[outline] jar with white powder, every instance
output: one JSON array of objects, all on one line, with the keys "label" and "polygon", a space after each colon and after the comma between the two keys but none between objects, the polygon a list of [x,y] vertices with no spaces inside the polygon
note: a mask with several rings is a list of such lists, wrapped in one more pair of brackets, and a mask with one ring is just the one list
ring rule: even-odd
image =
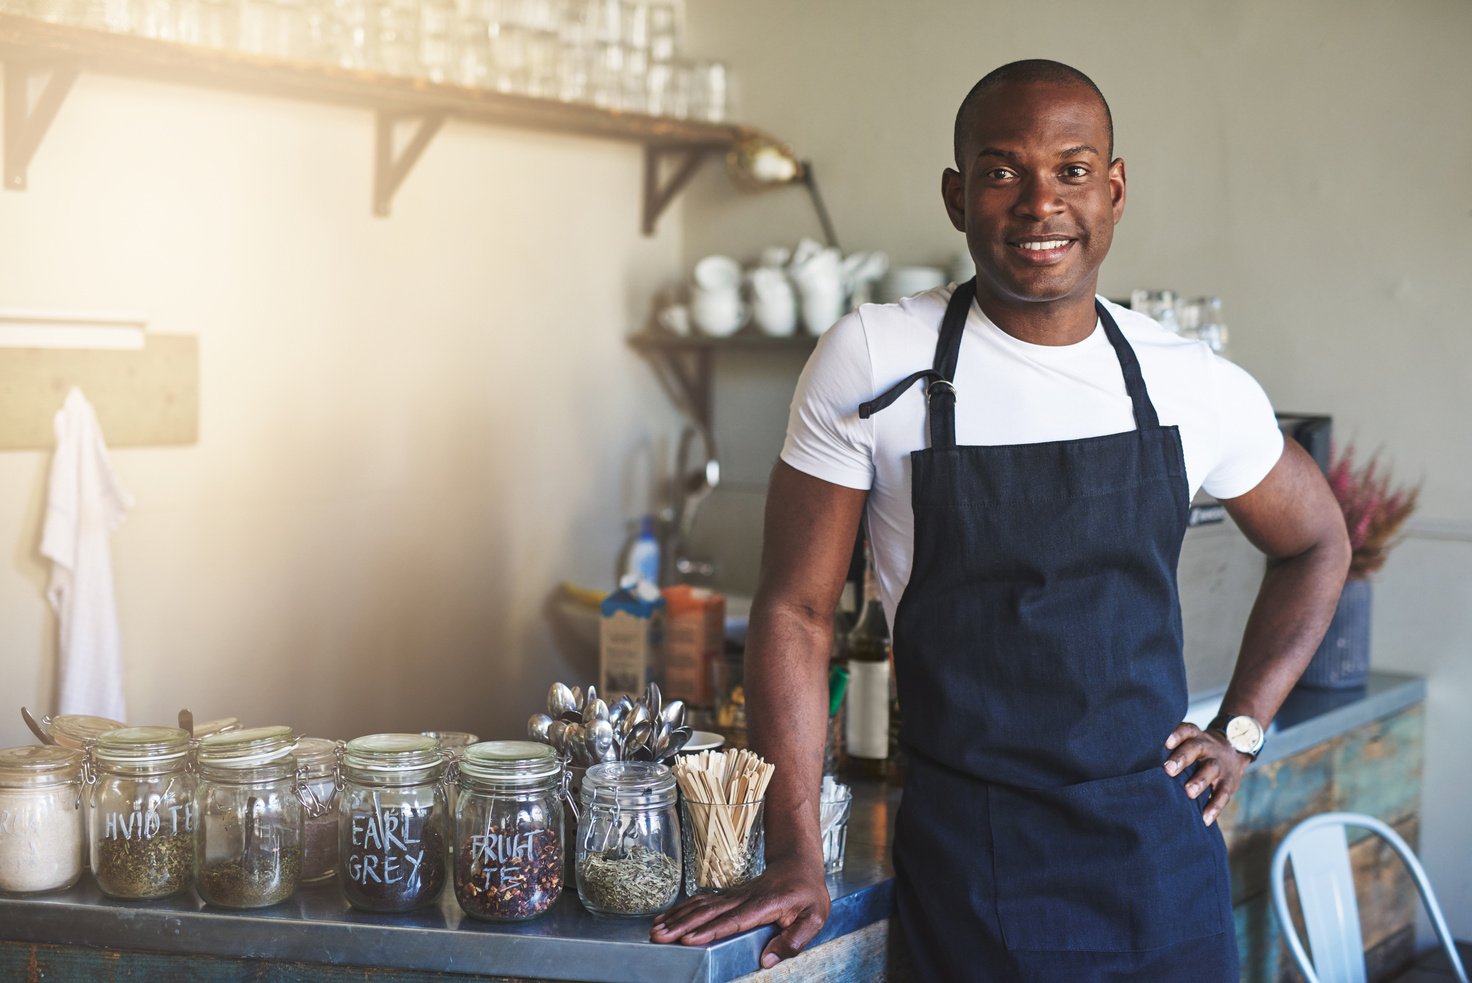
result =
[{"label": "jar with white powder", "polygon": [[0,749],[0,892],[27,893],[64,889],[76,883],[82,872],[83,842],[83,817],[81,799],[81,753],[58,746],[27,746]]}]

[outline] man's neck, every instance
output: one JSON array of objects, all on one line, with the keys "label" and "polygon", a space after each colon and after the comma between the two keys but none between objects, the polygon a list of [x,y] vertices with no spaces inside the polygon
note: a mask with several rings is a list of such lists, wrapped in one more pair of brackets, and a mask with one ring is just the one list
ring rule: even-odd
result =
[{"label": "man's neck", "polygon": [[1078,298],[1068,298],[1051,302],[1016,302],[985,295],[978,289],[977,302],[984,314],[1005,333],[1030,344],[1046,346],[1063,346],[1075,344],[1088,338],[1097,327],[1097,314],[1092,293]]}]

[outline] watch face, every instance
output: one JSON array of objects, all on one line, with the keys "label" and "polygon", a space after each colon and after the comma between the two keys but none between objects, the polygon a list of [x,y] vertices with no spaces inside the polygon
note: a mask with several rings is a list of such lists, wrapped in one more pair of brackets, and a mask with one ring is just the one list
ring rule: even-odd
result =
[{"label": "watch face", "polygon": [[1255,720],[1246,716],[1237,716],[1228,721],[1225,730],[1229,742],[1233,748],[1244,753],[1255,753],[1262,743],[1262,730]]}]

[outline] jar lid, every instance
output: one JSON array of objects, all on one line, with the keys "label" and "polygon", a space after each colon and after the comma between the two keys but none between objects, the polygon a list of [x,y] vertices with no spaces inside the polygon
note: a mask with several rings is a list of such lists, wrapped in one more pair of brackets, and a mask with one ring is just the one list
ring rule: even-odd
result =
[{"label": "jar lid", "polygon": [[439,752],[439,743],[436,739],[419,734],[387,733],[363,736],[348,742],[344,752],[343,762],[346,766],[363,771],[378,772],[393,772],[424,769],[442,764],[443,760]]},{"label": "jar lid", "polygon": [[79,751],[65,747],[45,745],[31,745],[0,749],[0,787],[30,787],[63,785],[80,779],[81,755]]},{"label": "jar lid", "polygon": [[124,763],[162,763],[184,758],[189,752],[189,733],[179,728],[159,726],[141,726],[137,727],[125,727],[108,731],[97,739],[95,753],[99,759]]},{"label": "jar lid", "polygon": [[581,798],[584,804],[600,803],[615,804],[627,807],[652,807],[666,805],[675,798],[676,780],[670,768],[662,764],[653,762],[616,762],[598,763],[588,768],[583,778],[581,789]]},{"label": "jar lid", "polygon": [[512,785],[535,784],[559,776],[562,770],[562,763],[554,749],[547,745],[530,741],[490,741],[475,744],[466,749],[460,763],[461,774],[475,779],[490,780]]},{"label": "jar lid", "polygon": [[241,725],[237,717],[225,717],[195,725],[193,733],[196,739],[203,739],[212,735],[241,730]]},{"label": "jar lid", "polygon": [[275,725],[217,733],[199,740],[197,756],[200,764],[224,768],[250,768],[274,762],[291,755],[297,742],[291,726]]},{"label": "jar lid", "polygon": [[125,727],[125,723],[110,718],[88,715],[59,715],[43,719],[53,739],[63,746],[80,750],[90,743],[95,741],[104,733]]},{"label": "jar lid", "polygon": [[463,749],[479,742],[480,737],[472,733],[460,731],[423,731],[420,735],[437,739],[440,747],[449,750]]},{"label": "jar lid", "polygon": [[303,737],[297,740],[295,755],[298,765],[313,775],[331,774],[335,767],[338,748],[338,742],[327,739],[312,737]]}]

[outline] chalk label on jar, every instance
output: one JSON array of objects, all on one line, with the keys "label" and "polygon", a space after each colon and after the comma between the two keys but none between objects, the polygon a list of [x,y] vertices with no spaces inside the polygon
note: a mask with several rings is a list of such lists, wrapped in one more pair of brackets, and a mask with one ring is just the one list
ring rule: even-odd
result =
[{"label": "chalk label on jar", "polygon": [[487,835],[475,834],[470,837],[470,855],[472,864],[479,864],[481,888],[523,886],[527,882],[528,868],[536,860],[536,840],[541,834],[538,830],[512,834],[496,833]]},{"label": "chalk label on jar", "polygon": [[166,813],[160,809],[139,809],[128,812],[107,811],[103,815],[103,838],[113,840],[151,839],[155,836],[166,832],[170,835],[194,831],[194,806],[189,803],[169,805]]},{"label": "chalk label on jar", "polygon": [[425,857],[425,850],[420,848],[421,838],[411,834],[411,826],[418,826],[396,812],[385,812],[381,814],[355,814],[350,819],[350,845],[356,849],[348,859],[347,868],[350,879],[359,884],[377,883],[388,884],[418,880],[419,871]]}]

